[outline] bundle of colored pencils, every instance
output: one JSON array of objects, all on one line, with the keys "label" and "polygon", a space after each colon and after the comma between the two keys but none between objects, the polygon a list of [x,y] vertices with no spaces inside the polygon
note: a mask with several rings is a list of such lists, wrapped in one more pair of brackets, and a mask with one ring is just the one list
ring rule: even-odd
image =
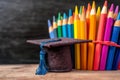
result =
[{"label": "bundle of colored pencils", "polygon": [[[75,12],[72,12],[72,9],[69,9],[69,11],[68,15],[65,13],[64,12],[62,17],[61,13],[58,13],[58,17],[56,19],[54,15],[53,17],[53,21],[48,20],[48,26],[50,38],[61,38],[61,37],[78,39],[91,40],[101,42],[101,41],[104,42],[110,43],[107,41],[111,41],[119,45],[120,45],[120,17],[119,6],[116,6],[115,11],[114,10],[114,4],[111,4],[111,5],[108,11],[108,4],[106,0],[102,8],[98,7],[96,13],[96,5],[94,1],[93,0],[92,7],[89,2],[86,10],[85,6],[80,6],[79,12],[78,10],[78,6],[75,6]],[[100,44],[88,43],[83,43],[81,44],[77,44],[73,46],[72,44],[71,48],[72,52],[73,64],[75,67],[75,69],[88,70],[115,70],[120,69],[120,48],[113,46],[104,45]]]}]

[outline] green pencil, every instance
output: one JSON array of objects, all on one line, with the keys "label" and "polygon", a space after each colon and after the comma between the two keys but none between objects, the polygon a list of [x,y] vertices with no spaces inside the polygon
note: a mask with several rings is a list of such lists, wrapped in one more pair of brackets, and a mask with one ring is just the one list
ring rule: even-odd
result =
[{"label": "green pencil", "polygon": [[57,23],[58,29],[57,30],[58,34],[58,38],[61,38],[62,36],[62,24],[61,15],[62,14],[58,13],[58,18]]}]

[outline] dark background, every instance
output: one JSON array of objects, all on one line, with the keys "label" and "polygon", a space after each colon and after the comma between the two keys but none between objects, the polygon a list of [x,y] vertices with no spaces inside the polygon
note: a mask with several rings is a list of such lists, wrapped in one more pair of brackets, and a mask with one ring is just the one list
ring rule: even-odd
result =
[{"label": "dark background", "polygon": [[[64,13],[62,12],[68,12],[69,7],[70,8],[74,9],[75,4],[76,5],[80,6],[81,5],[85,5],[86,7],[88,2],[92,3],[92,0],[0,0],[0,64],[13,63],[38,63],[39,59],[39,46],[34,45],[26,43],[26,40],[31,39],[36,39],[49,38],[48,33],[47,23],[47,19],[52,19],[53,14],[54,15],[56,16],[58,12]],[[114,4],[119,6],[120,2],[119,0],[109,0],[109,7],[112,2],[116,3]],[[104,0],[96,0],[97,6],[102,6],[104,2]]]}]

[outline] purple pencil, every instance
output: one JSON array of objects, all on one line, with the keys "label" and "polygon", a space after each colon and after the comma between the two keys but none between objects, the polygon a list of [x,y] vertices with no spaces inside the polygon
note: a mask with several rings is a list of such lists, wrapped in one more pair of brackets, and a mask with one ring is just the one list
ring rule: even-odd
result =
[{"label": "purple pencil", "polygon": [[[109,41],[110,39],[111,34],[112,30],[112,28],[114,21],[114,16],[113,18],[114,13],[113,12],[114,8],[114,4],[111,4],[111,7],[110,7],[107,19],[106,27],[105,32],[104,41]],[[103,45],[101,57],[100,66],[100,70],[105,70],[106,63],[108,50],[109,47],[105,45]]]},{"label": "purple pencil", "polygon": [[118,15],[119,10],[119,6],[117,5],[115,9],[114,15],[114,19],[115,21]]}]

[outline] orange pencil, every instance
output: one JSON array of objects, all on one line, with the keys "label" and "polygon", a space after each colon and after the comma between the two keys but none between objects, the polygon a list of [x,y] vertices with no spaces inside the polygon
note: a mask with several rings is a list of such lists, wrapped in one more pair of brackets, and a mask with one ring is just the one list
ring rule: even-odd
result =
[{"label": "orange pencil", "polygon": [[[90,22],[89,35],[89,40],[95,40],[96,36],[96,12],[95,1],[93,1],[92,8],[90,14]],[[93,68],[93,64],[94,54],[94,50],[95,46],[94,43],[88,43],[88,70],[92,70]]]},{"label": "orange pencil", "polygon": [[[82,12],[80,20],[80,39],[88,40],[87,39],[87,30],[86,23],[85,10],[84,5],[82,8]],[[81,43],[81,48],[80,46],[81,50],[81,68],[82,70],[86,70],[87,68],[87,43]]]},{"label": "orange pencil", "polygon": [[89,32],[90,22],[90,16],[91,6],[89,2],[88,4],[86,14],[86,19],[87,31],[87,40],[89,36]]},{"label": "orange pencil", "polygon": [[[107,17],[107,1],[105,1],[104,5],[101,12],[99,24],[97,36],[97,41],[103,41],[105,30]],[[99,69],[100,59],[101,54],[102,46],[101,44],[96,44],[95,52],[94,65],[94,70],[98,70]]]}]

